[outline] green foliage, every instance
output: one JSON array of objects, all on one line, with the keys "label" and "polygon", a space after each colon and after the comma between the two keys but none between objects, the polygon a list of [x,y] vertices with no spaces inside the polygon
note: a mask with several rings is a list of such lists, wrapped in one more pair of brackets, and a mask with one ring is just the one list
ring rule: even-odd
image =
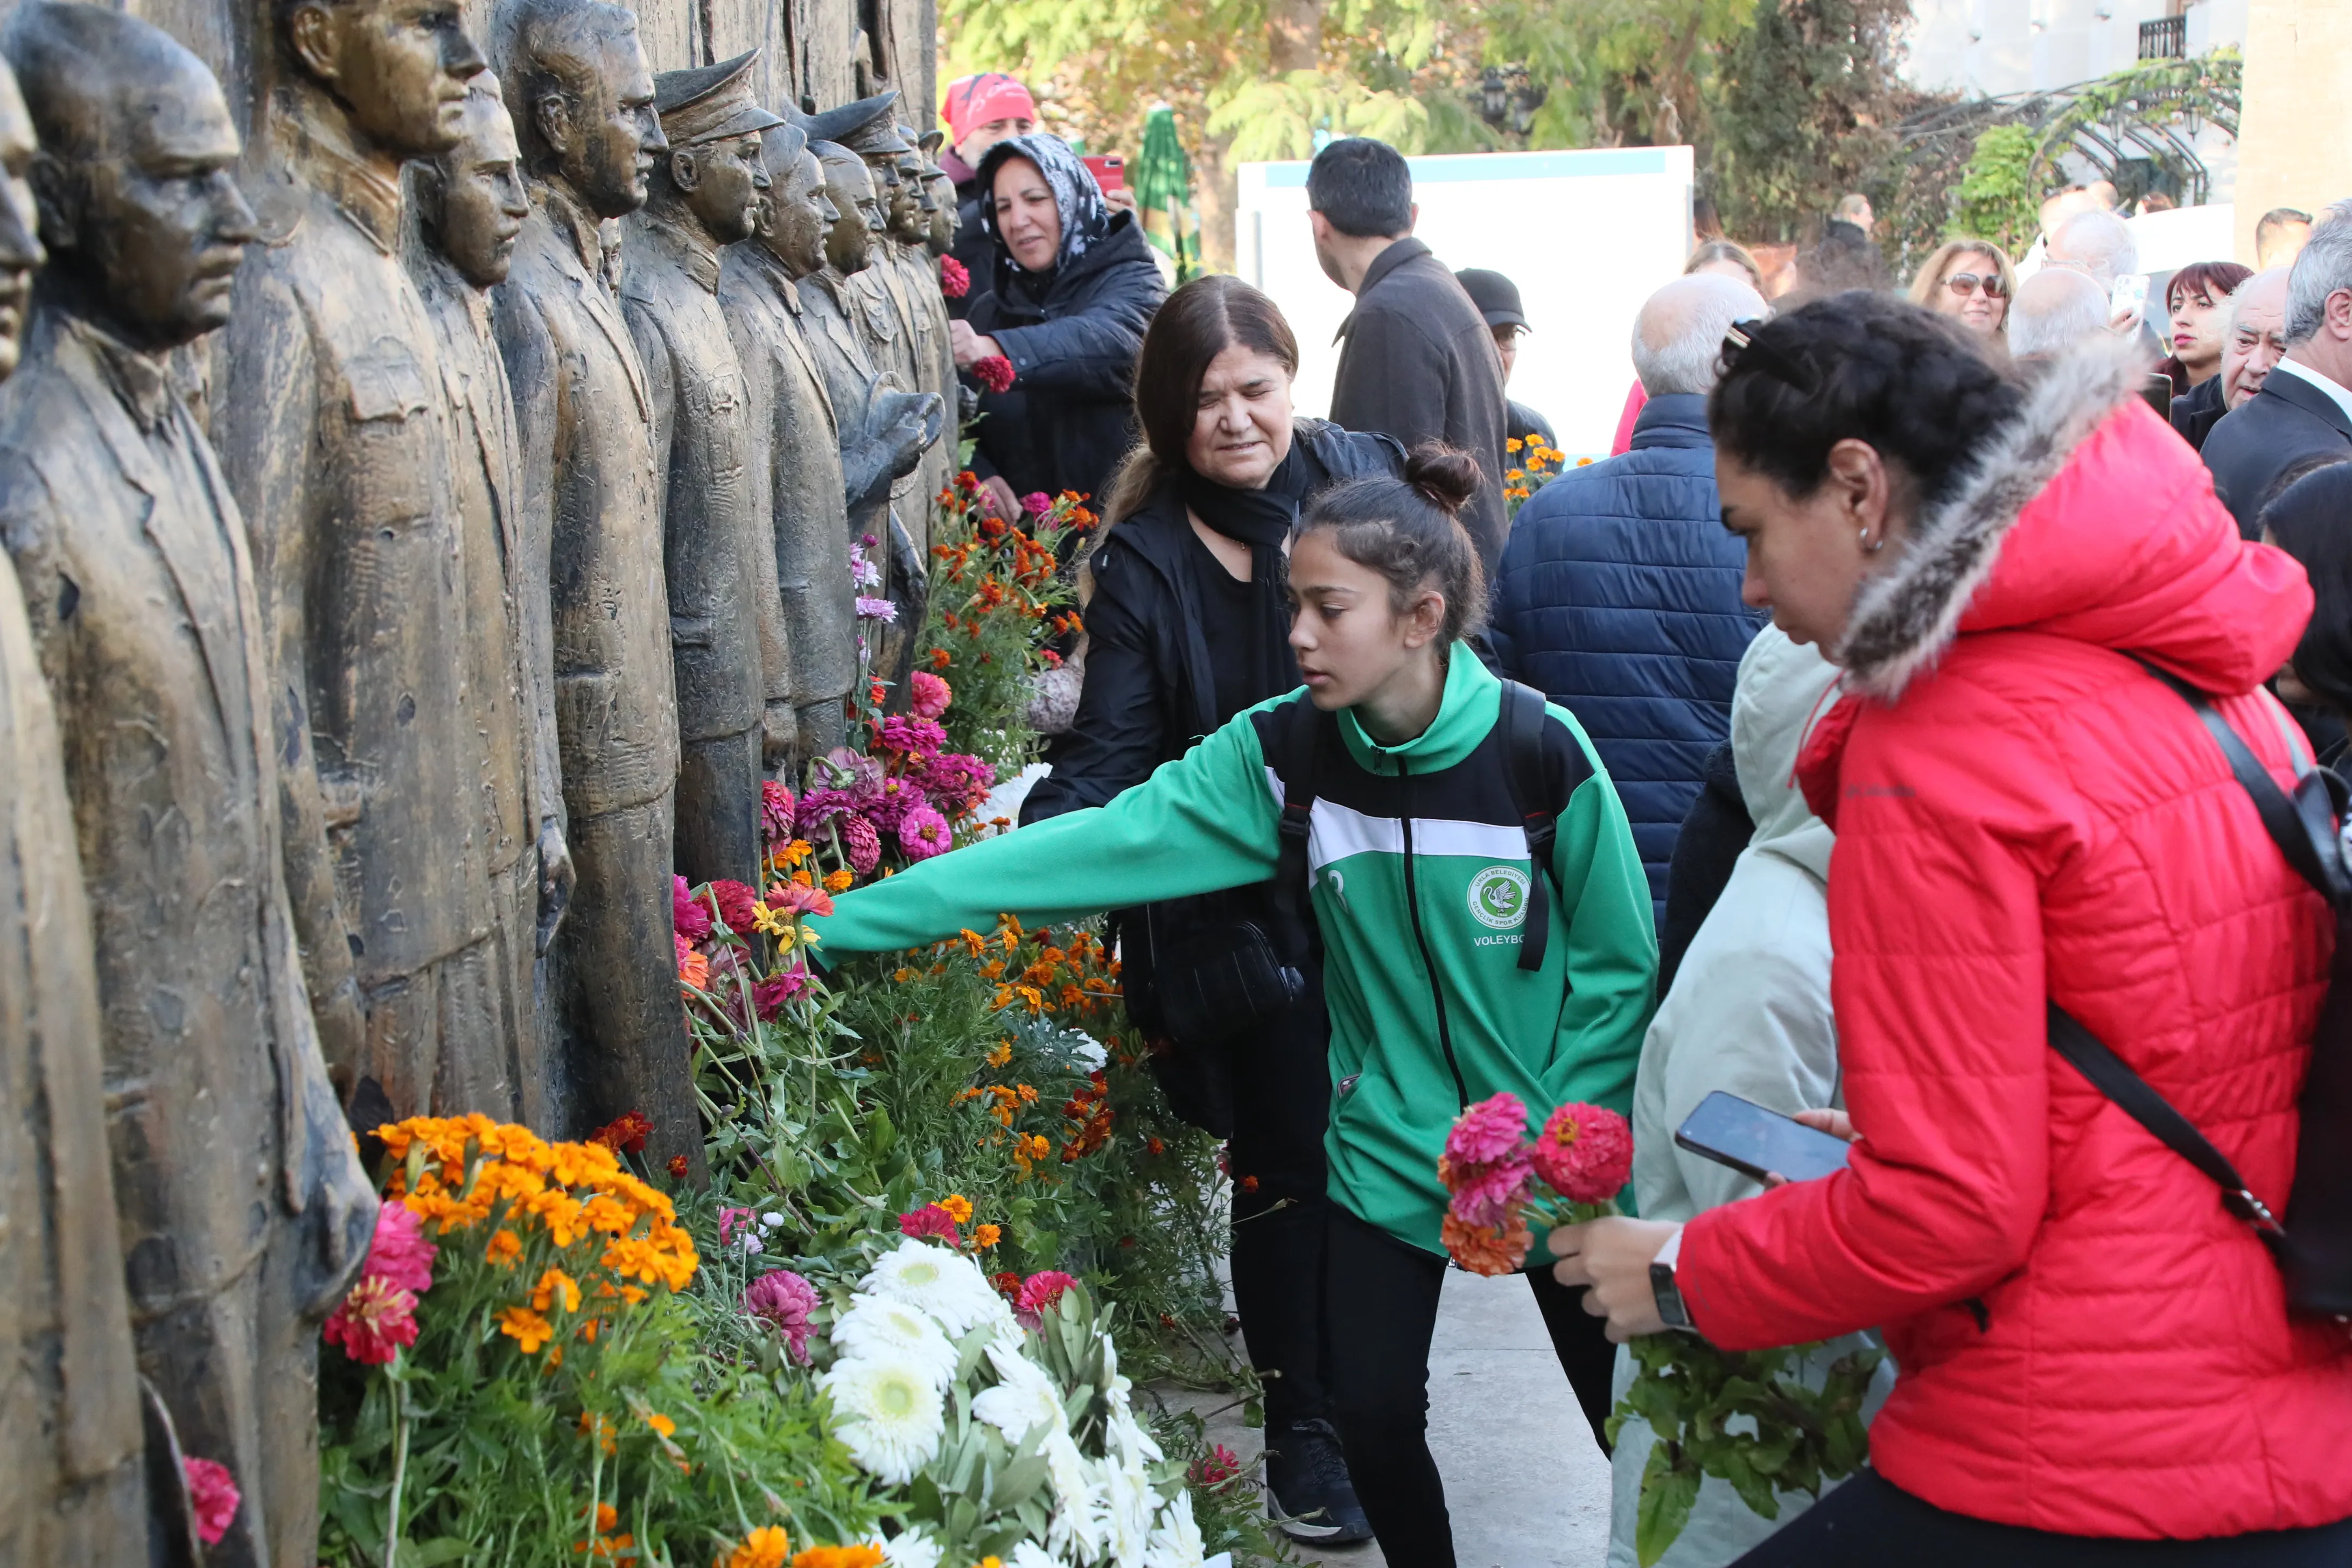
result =
[{"label": "green foliage", "polygon": [[1891,159],[1903,90],[1897,79],[1901,31],[1910,14],[1905,0],[1762,0],[1750,27],[1721,61],[1712,187],[1728,231],[1757,240],[1797,239],[1829,212],[1841,194],[1870,185]]},{"label": "green foliage", "polygon": [[1958,191],[1948,237],[1991,239],[2013,258],[2030,245],[2037,230],[2040,194],[2033,180],[2037,139],[2033,132],[2018,124],[1990,127],[1979,136]]},{"label": "green foliage", "polygon": [[1062,564],[1080,548],[1097,520],[1074,491],[1054,499],[1044,514],[1025,516],[1024,527],[1000,521],[982,509],[980,493],[966,469],[933,511],[931,586],[925,624],[917,643],[919,668],[952,672],[953,702],[940,720],[948,734],[947,749],[977,756],[994,766],[1001,779],[1019,771],[1035,753],[1037,738],[1025,728],[1024,715],[1036,677],[1059,659],[1045,647],[1049,638],[1076,630],[1075,586]]},{"label": "green foliage", "polygon": [[1631,1342],[1637,1375],[1608,1422],[1608,1436],[1614,1444],[1628,1418],[1638,1416],[1650,1426],[1656,1439],[1642,1479],[1635,1542],[1638,1562],[1646,1568],[1663,1557],[1687,1522],[1705,1476],[1728,1482],[1752,1511],[1765,1520],[1778,1519],[1779,1493],[1801,1492],[1816,1497],[1824,1484],[1852,1474],[1868,1459],[1868,1439],[1861,1412],[1880,1352],[1866,1350],[1842,1356],[1829,1366],[1823,1386],[1817,1392],[1793,1373],[1812,1346],[1740,1353],[1719,1351],[1696,1335],[1666,1332]]}]

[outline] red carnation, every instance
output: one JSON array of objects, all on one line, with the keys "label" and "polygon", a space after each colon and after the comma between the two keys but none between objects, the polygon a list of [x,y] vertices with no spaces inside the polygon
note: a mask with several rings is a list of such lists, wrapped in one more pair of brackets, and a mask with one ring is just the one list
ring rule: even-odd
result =
[{"label": "red carnation", "polygon": [[968,269],[952,256],[942,256],[940,259],[940,286],[942,294],[947,298],[959,299],[966,297],[970,287],[970,275]]},{"label": "red carnation", "polygon": [[747,937],[755,928],[758,896],[750,887],[739,881],[721,879],[710,883],[710,890],[722,919],[735,934]]},{"label": "red carnation", "polygon": [[1579,1102],[1561,1106],[1549,1118],[1531,1152],[1536,1173],[1560,1194],[1573,1202],[1595,1204],[1612,1201],[1631,1178],[1633,1139],[1625,1118],[1608,1109]]},{"label": "red carnation", "polygon": [[938,1204],[928,1204],[919,1208],[898,1216],[902,1235],[918,1238],[935,1237],[955,1245],[961,1240],[954,1217]]},{"label": "red carnation", "polygon": [[641,1110],[633,1110],[592,1134],[589,1141],[620,1152],[635,1153],[642,1152],[653,1127],[649,1118]]},{"label": "red carnation", "polygon": [[978,361],[971,367],[971,374],[988,390],[999,394],[1008,392],[1016,380],[1016,373],[1010,360],[1002,355],[992,355]]},{"label": "red carnation", "polygon": [[226,1533],[241,1504],[241,1495],[227,1468],[213,1460],[191,1456],[184,1458],[184,1473],[201,1542],[207,1546],[218,1544]]}]

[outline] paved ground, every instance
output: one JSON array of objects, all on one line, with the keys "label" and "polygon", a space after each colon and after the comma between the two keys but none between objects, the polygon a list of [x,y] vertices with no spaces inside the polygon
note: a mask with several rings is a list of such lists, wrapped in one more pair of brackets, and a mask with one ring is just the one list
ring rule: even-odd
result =
[{"label": "paved ground", "polygon": [[[1609,1512],[1609,1468],[1594,1444],[1549,1347],[1530,1290],[1517,1279],[1491,1279],[1449,1271],[1432,1358],[1432,1449],[1444,1476],[1460,1568],[1599,1568],[1604,1560]],[[1388,1568],[1376,1544],[1301,1553],[1303,1561],[1336,1568]],[[1209,1435],[1251,1463],[1259,1452],[1259,1434],[1240,1426],[1236,1413],[1212,1423]]]}]

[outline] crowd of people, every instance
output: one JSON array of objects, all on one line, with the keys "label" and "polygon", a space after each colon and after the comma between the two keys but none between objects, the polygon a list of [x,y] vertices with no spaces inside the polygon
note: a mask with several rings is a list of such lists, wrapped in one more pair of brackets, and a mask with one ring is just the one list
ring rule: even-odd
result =
[{"label": "crowd of people", "polygon": [[[1525,1272],[1572,1392],[1603,1448],[1630,1337],[1696,1331],[1721,1348],[1883,1345],[1867,1471],[1768,1521],[1710,1479],[1667,1563],[1754,1562],[2352,1563],[2352,1347],[2341,1322],[2296,1314],[2265,1242],[2207,1177],[2051,1048],[2053,1016],[2075,1019],[2234,1164],[2254,1214],[2284,1211],[2333,945],[2332,912],[2275,848],[2216,737],[2223,724],[2281,789],[2342,751],[2352,693],[2352,205],[2263,219],[2260,269],[2213,260],[2164,278],[2155,335],[2129,226],[2095,187],[2055,197],[2027,267],[1981,237],[1942,244],[1897,293],[1850,197],[1780,299],[1748,250],[1712,237],[1639,310],[1618,450],[1506,507],[1503,476],[1551,427],[1505,390],[1528,310],[1509,278],[1448,268],[1420,237],[1408,163],[1375,140],[1331,142],[1308,172],[1309,223],[1323,271],[1353,296],[1328,422],[1294,409],[1298,344],[1272,299],[1228,276],[1165,291],[1135,230],[1009,78],[969,78],[949,89],[961,190],[980,218],[957,360],[1011,359],[1015,390],[983,393],[979,463],[991,489],[1100,494],[1107,529],[1082,563],[1085,684],[1019,828],[843,897],[817,927],[827,956],[912,947],[990,921],[1114,911],[1131,1013],[1179,1109],[1231,1141],[1234,1299],[1266,1396],[1268,1510],[1303,1540],[1377,1540],[1391,1563],[1454,1562],[1443,1482],[1425,1439],[1428,1353],[1445,1265],[1439,1156],[1457,1113],[1497,1092],[1628,1111],[1635,1137],[1631,1215],[1558,1230]],[[1676,1143],[1682,1119],[1720,1089],[1847,1140],[1846,1167],[1813,1181],[1758,1183]],[[1630,1563],[1650,1433],[1637,1416],[1617,1433],[1611,1563]]]}]

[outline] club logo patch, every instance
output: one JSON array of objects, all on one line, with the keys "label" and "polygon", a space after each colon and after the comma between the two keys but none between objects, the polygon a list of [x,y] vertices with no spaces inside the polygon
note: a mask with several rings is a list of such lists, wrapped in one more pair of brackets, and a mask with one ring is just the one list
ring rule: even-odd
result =
[{"label": "club logo patch", "polygon": [[1498,865],[1482,869],[1470,880],[1467,901],[1473,917],[1490,929],[1506,930],[1518,926],[1524,921],[1529,880],[1526,872],[1514,867]]}]

